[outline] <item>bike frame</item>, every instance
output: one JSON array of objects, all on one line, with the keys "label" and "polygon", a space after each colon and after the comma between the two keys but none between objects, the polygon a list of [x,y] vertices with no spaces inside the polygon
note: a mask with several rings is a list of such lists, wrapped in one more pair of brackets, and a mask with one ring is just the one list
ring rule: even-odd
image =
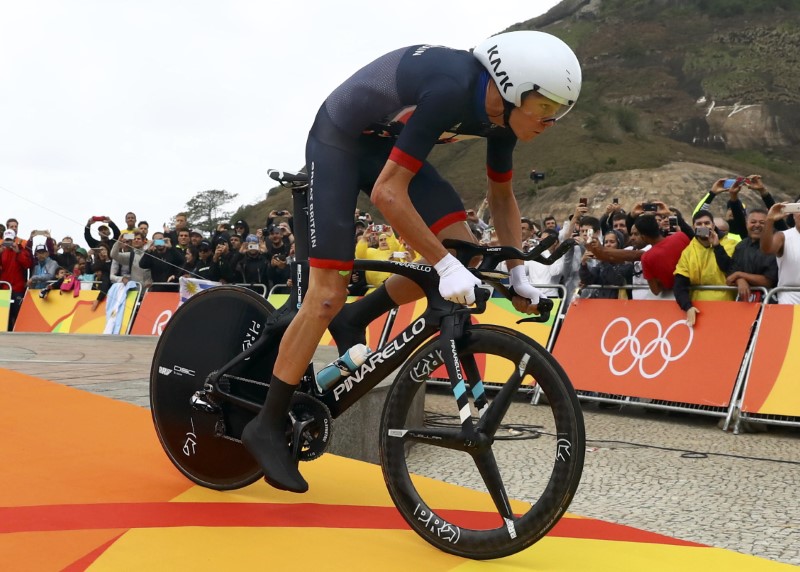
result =
[{"label": "bike frame", "polygon": [[[405,262],[355,259],[354,270],[388,272],[405,276],[415,282],[425,293],[428,305],[427,310],[396,336],[369,355],[366,361],[360,368],[325,392],[319,392],[311,363],[301,381],[301,385],[307,393],[320,400],[328,407],[333,418],[338,417],[407,360],[415,350],[434,334],[441,332],[441,355],[450,357],[443,359],[461,408],[468,403],[455,387],[463,381],[454,342],[470,321],[470,314],[484,311],[488,292],[475,308],[465,308],[442,299],[438,292],[438,279],[431,265]],[[294,282],[288,302],[276,312],[276,319],[265,327],[264,333],[252,345],[209,376],[206,385],[212,396],[256,412],[261,409],[261,404],[232,394],[221,386],[220,381],[226,373],[246,359],[279,343],[281,335],[301,305],[307,288],[309,274],[308,255],[308,211],[305,187],[292,188],[295,217],[295,249],[296,257],[291,270]],[[442,363],[430,364],[429,373]],[[465,421],[471,428],[471,420]]]}]

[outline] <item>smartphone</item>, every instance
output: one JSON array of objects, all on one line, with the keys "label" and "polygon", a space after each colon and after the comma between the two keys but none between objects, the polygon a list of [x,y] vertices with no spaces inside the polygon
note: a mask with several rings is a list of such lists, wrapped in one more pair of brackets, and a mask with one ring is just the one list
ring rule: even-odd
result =
[{"label": "smartphone", "polygon": [[396,251],[392,253],[393,258],[400,259],[404,259],[406,258],[406,254],[407,253],[403,252]]},{"label": "smartphone", "polygon": [[643,208],[644,212],[656,212],[658,209],[657,205],[654,203],[644,203]]},{"label": "smartphone", "polygon": [[676,216],[670,216],[669,219],[669,226],[670,232],[674,232],[673,233],[678,231],[678,217]]},{"label": "smartphone", "polygon": [[588,201],[587,198],[583,197],[581,198],[579,198],[579,203],[580,205],[585,207],[588,205]]},{"label": "smartphone", "polygon": [[92,221],[96,222],[100,222],[105,220],[105,218],[107,217],[98,215],[92,217]]},{"label": "smartphone", "polygon": [[586,243],[587,243],[591,242],[594,234],[594,230],[590,228],[590,229],[587,230],[586,237]]},{"label": "smartphone", "polygon": [[616,197],[615,196],[612,200],[612,204],[619,204],[619,199]]},{"label": "smartphone", "polygon": [[695,236],[701,238],[709,238],[711,229],[707,227],[700,227],[695,229]]},{"label": "smartphone", "polygon": [[784,205],[783,212],[785,214],[795,214],[800,213],[800,203],[788,203]]}]

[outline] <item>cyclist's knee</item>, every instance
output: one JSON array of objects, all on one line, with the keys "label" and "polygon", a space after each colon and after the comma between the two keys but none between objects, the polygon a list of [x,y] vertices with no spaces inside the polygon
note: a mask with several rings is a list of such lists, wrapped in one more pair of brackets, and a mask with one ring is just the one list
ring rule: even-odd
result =
[{"label": "cyclist's knee", "polygon": [[303,302],[303,306],[308,308],[314,312],[316,318],[323,319],[329,321],[340,311],[346,302],[347,292],[345,287],[340,283],[327,284],[323,282],[310,287],[308,292]]}]

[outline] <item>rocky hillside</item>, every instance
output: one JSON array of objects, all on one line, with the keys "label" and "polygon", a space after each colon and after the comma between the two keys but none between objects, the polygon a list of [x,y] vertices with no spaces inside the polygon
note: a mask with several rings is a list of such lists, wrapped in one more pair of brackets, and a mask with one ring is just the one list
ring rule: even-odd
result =
[{"label": "rocky hillside", "polygon": [[[614,195],[626,206],[646,198],[660,198],[688,213],[718,177],[759,173],[777,198],[794,200],[800,193],[800,32],[800,1],[784,0],[565,0],[542,16],[517,24],[509,29],[542,29],[561,37],[574,48],[583,66],[584,84],[577,108],[555,127],[531,144],[517,146],[514,186],[524,214],[538,218],[551,213],[560,218],[571,212],[579,196],[589,196],[591,204],[601,207]],[[469,206],[478,204],[485,194],[484,142],[476,141],[438,147],[430,159],[453,182]],[[259,225],[270,208],[289,205],[283,193],[261,204],[249,206],[236,213]],[[528,178],[532,168],[547,175],[543,182],[535,184]],[[746,192],[742,198],[757,204],[757,195]]]}]

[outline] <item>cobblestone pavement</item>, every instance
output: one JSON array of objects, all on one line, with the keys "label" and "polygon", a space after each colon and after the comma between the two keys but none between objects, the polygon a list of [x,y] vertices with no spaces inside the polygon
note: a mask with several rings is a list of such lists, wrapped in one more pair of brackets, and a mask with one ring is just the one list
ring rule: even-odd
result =
[{"label": "cobblestone pavement", "polygon": [[[588,443],[583,477],[570,512],[800,566],[800,430],[772,426],[766,433],[732,435],[717,428],[717,418],[660,412],[631,405],[621,410],[600,410],[596,405],[583,403]],[[142,406],[148,408],[148,376],[156,339],[129,335],[125,337],[6,333],[0,335],[0,366]],[[462,460],[414,450],[412,459],[426,475],[468,486]],[[547,415],[547,407],[517,403],[511,413],[535,425],[538,416]],[[535,459],[542,445],[538,440],[522,440],[514,453],[517,457]],[[323,365],[335,358],[335,349],[326,347],[319,349],[314,361]],[[432,396],[428,408],[445,407]],[[530,488],[537,484],[529,477],[519,477]],[[514,494],[526,495],[524,485]]]}]

